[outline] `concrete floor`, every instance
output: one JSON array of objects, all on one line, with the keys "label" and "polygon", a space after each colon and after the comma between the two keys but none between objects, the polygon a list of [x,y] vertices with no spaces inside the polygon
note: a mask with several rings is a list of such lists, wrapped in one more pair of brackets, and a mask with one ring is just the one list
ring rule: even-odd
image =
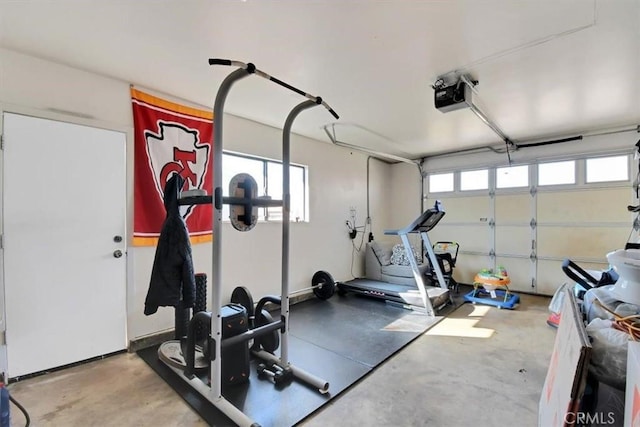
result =
[{"label": "concrete floor", "polygon": [[[305,426],[460,426],[537,425],[537,407],[555,337],[555,330],[546,325],[548,298],[523,295],[520,306],[515,311],[501,310],[487,306],[465,304],[344,393],[335,398],[301,424]],[[105,359],[14,383],[9,388],[11,395],[29,410],[32,426],[206,426],[205,422],[135,354],[120,354]],[[12,405],[13,427],[24,426],[24,418],[18,409]]]}]

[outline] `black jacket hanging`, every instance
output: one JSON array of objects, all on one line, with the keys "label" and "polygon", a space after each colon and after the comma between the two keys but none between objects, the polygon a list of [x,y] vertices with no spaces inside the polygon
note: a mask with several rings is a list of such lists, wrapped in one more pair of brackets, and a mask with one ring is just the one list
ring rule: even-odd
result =
[{"label": "black jacket hanging", "polygon": [[176,306],[181,303],[182,308],[193,307],[195,298],[195,280],[193,268],[192,252],[187,228],[184,220],[180,214],[178,202],[179,195],[185,180],[175,173],[166,183],[164,191],[164,203],[167,215],[163,224],[156,250],[149,287],[145,303],[144,315],[150,315],[156,312],[159,306]]}]

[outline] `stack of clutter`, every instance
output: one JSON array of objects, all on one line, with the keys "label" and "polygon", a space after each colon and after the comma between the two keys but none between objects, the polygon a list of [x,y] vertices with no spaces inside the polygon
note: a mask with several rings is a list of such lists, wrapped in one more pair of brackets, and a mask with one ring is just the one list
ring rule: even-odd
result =
[{"label": "stack of clutter", "polygon": [[582,307],[587,325],[586,331],[591,340],[592,352],[589,370],[596,379],[617,389],[624,390],[626,381],[628,341],[640,341],[640,249],[622,249],[607,254],[607,258],[610,264],[619,276],[615,284],[591,289],[585,293]]}]

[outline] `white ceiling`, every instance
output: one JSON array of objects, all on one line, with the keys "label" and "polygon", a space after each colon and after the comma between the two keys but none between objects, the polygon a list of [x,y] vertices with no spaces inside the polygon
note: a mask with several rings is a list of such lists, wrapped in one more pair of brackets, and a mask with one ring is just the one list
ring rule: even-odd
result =
[{"label": "white ceiling", "polygon": [[[211,107],[218,85],[233,68],[207,65],[210,56],[254,63],[257,68],[307,92],[323,97],[341,117],[333,129],[339,141],[412,158],[440,152],[501,143],[501,139],[468,109],[445,113],[434,109],[432,85],[438,77],[454,71],[468,73],[479,82],[473,102],[513,141],[522,142],[640,123],[640,0],[438,0],[426,1],[272,0],[20,0],[0,0],[0,46],[120,79]],[[281,128],[287,114],[302,98],[264,79],[252,77],[233,86],[224,111]],[[317,107],[301,114],[294,124],[294,132],[329,142],[323,127],[336,122],[324,109]]]}]

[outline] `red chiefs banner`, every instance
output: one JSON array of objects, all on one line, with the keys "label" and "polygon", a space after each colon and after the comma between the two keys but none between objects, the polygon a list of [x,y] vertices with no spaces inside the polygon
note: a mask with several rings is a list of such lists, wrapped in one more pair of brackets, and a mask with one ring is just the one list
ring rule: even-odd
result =
[{"label": "red chiefs banner", "polygon": [[[132,105],[134,122],[134,218],[133,246],[156,245],[166,214],[163,199],[163,192],[165,184],[174,173],[179,173],[185,180],[183,190],[201,189],[212,195],[213,168],[210,160],[213,136],[212,112],[179,105],[131,88]],[[181,207],[181,212],[185,220],[193,243],[212,241],[212,206],[208,204]]]}]

